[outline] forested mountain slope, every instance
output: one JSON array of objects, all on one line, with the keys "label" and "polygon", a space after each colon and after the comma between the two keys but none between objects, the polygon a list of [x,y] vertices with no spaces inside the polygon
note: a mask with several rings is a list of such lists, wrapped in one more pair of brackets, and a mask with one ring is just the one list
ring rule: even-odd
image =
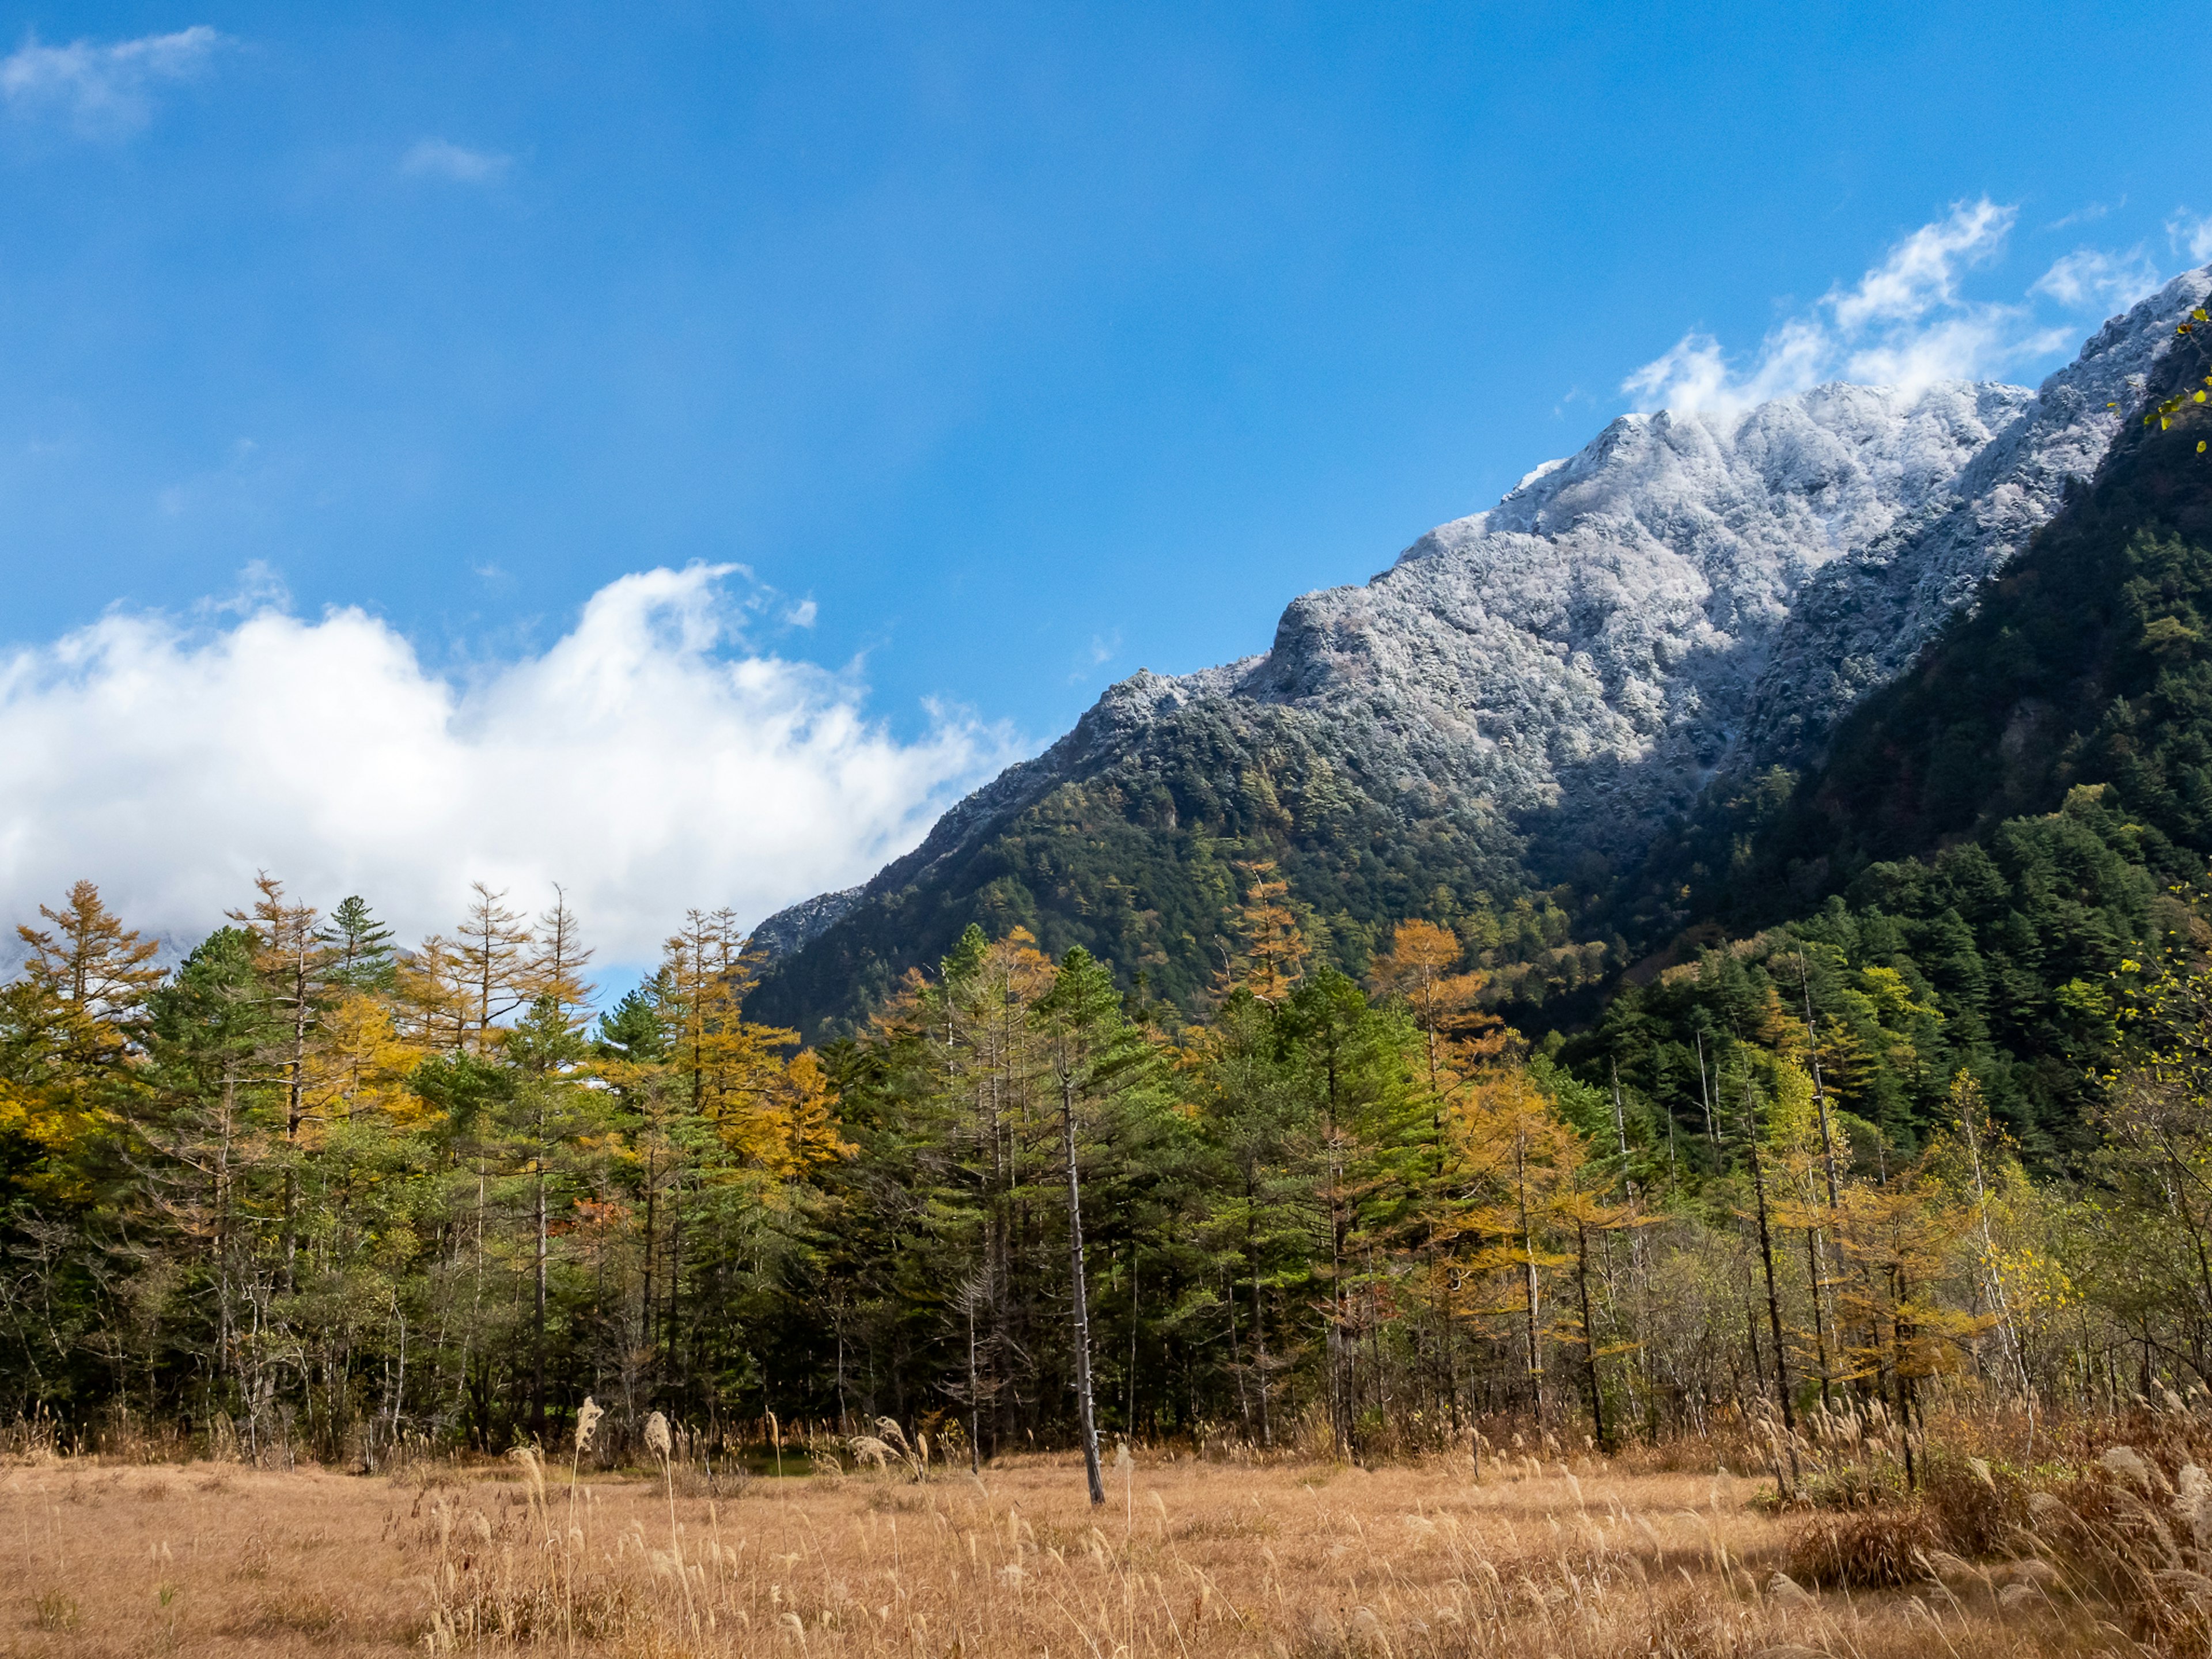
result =
[{"label": "forested mountain slope", "polygon": [[[1651,934],[1691,921],[1668,951],[1639,965],[1573,1052],[1691,1120],[1702,1109],[1691,1054],[1705,1034],[1741,1030],[1766,1002],[1819,1004],[1838,1036],[1834,1064],[1856,1072],[1868,1115],[1903,1141],[1942,1120],[1943,1079],[1969,1067],[2016,1139],[2048,1160],[2092,1146],[2093,1077],[2115,1063],[2115,989],[2195,924],[2177,890],[2202,886],[2212,844],[2212,436],[2205,394],[2212,356],[2191,337],[2164,357],[2093,480],[2077,487],[2028,549],[1930,644],[1908,673],[1869,697],[1838,726],[1828,753],[1799,779],[1781,768],[1717,787],[1688,823],[1662,836],[1622,896],[1631,928]],[[1887,1022],[1868,1012],[1873,986],[1895,1005]]]},{"label": "forested mountain slope", "polygon": [[1802,757],[1860,695],[1890,678],[2095,467],[2181,315],[2212,286],[2203,272],[2185,276],[2106,326],[2039,390],[1946,382],[1914,393],[1835,384],[1737,412],[1624,416],[1576,457],[1540,468],[1493,509],[1431,531],[1370,582],[1293,601],[1267,654],[1176,679],[1142,672],[1111,689],[1066,738],[955,807],[921,847],[859,889],[807,902],[758,930],[775,957],[751,1006],[817,1038],[878,1000],[909,966],[937,962],[972,920],[995,934],[1024,925],[1055,951],[1080,942],[1133,980],[1188,1006],[1221,966],[1222,921],[1245,881],[1239,863],[1274,861],[1322,950],[1356,966],[1392,921],[1419,913],[1450,921],[1512,985],[1534,994],[1583,984],[1626,947],[1586,911],[1716,778]]},{"label": "forested mountain slope", "polygon": [[[1855,713],[1838,731],[1831,754],[1765,836],[1760,868],[1799,891],[1849,877],[1870,860],[1920,851],[1964,835],[1984,834],[2007,817],[2054,810],[2073,787],[2089,786],[2152,837],[2202,858],[2212,845],[2212,657],[2206,641],[2212,598],[2212,471],[2197,448],[2207,428],[2193,399],[2164,427],[2154,420],[2124,431],[2098,475],[1908,675]],[[2204,352],[2193,349],[2169,357],[2150,395],[2203,394]]]}]

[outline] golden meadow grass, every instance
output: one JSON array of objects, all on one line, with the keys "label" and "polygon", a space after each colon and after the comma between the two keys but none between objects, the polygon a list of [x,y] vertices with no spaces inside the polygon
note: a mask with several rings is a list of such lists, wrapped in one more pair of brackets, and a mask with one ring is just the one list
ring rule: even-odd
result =
[{"label": "golden meadow grass", "polygon": [[[1155,1453],[1112,1472],[1106,1509],[1091,1509],[1077,1460],[1046,1455],[915,1481],[908,1471],[744,1481],[720,1497],[700,1495],[696,1480],[588,1475],[570,1490],[567,1469],[523,1460],[468,1468],[427,1464],[393,1477],[26,1457],[0,1468],[0,1654],[332,1655],[506,1649],[630,1655],[1126,1656],[1552,1655],[1958,1655],[2202,1651],[2205,1623],[2187,1493],[2163,1473],[2094,1471],[2096,1501],[2031,1521],[1982,1562],[1948,1555],[1918,1510],[1869,1510],[1840,1517],[1775,1510],[1770,1480],[1597,1459],[1492,1461],[1477,1480],[1462,1456],[1368,1470],[1316,1462],[1245,1467]],[[1820,1583],[1838,1525],[1899,1528],[1909,1582],[1890,1588]],[[2131,1559],[2100,1559],[2069,1534],[2085,1528]]]}]

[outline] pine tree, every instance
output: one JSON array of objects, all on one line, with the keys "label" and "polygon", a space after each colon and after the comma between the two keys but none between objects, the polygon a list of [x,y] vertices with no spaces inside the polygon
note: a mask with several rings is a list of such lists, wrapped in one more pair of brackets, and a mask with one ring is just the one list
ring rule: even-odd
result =
[{"label": "pine tree", "polygon": [[1064,957],[1051,989],[1036,1005],[1033,1014],[1042,1032],[1061,1128],[1071,1289],[1070,1340],[1074,1358],[1076,1406],[1091,1503],[1103,1505],[1104,1494],[1099,1456],[1088,1273],[1084,1231],[1081,1145],[1085,1140],[1111,1133],[1156,1075],[1162,1056],[1143,1031],[1126,1019],[1109,972],[1079,946]]},{"label": "pine tree", "polygon": [[1357,1455],[1360,1345],[1376,1323],[1376,1304],[1394,1228],[1414,1192],[1414,1133],[1422,1112],[1406,1064],[1408,1031],[1371,1007],[1355,983],[1333,969],[1311,975],[1292,995],[1284,1028],[1310,1099],[1303,1158],[1325,1242],[1313,1265],[1323,1288],[1332,1422],[1340,1455]]},{"label": "pine tree", "polygon": [[501,1059],[514,1074],[509,1102],[509,1132],[518,1143],[526,1192],[532,1306],[529,1427],[542,1442],[546,1436],[548,1342],[553,1263],[551,1224],[556,1211],[565,1210],[590,1184],[585,1175],[607,1127],[597,1091],[590,1088],[584,1065],[588,1051],[558,993],[548,989],[533,1003],[501,1044]]},{"label": "pine tree", "polygon": [[317,936],[328,954],[331,982],[356,992],[380,995],[395,990],[397,981],[397,961],[392,930],[380,921],[362,897],[350,895],[333,908]]},{"label": "pine tree", "polygon": [[205,1340],[206,1378],[228,1392],[202,1398],[203,1407],[235,1413],[249,1449],[258,1451],[274,1431],[272,1410],[285,1344],[277,1322],[295,1190],[278,1153],[288,1124],[286,1079],[269,1058],[280,1050],[283,1027],[264,994],[256,963],[260,941],[248,929],[220,929],[187,955],[172,981],[149,998],[149,1085],[147,1100],[133,1122],[135,1138],[156,1154],[162,1206],[173,1218],[201,1281],[210,1291],[214,1320]]}]

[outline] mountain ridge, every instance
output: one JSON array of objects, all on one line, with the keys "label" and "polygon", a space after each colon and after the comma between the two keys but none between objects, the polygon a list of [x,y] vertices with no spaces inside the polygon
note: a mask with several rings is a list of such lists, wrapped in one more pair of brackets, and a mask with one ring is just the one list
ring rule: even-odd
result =
[{"label": "mountain ridge", "polygon": [[[1472,907],[1566,883],[1586,893],[1602,886],[1722,777],[1805,760],[1850,706],[1897,674],[2093,471],[2161,350],[2176,317],[2212,291],[2209,270],[2186,273],[2106,324],[2038,389],[1953,380],[1909,391],[1831,383],[1745,409],[1620,416],[1576,454],[1536,468],[1493,507],[1430,530],[1369,580],[1291,599],[1267,652],[1183,677],[1139,672],[1109,689],[1064,737],[953,806],[919,846],[860,886],[781,911],[755,934],[774,951],[758,996],[771,1016],[818,1035],[908,966],[932,962],[956,910],[1091,945],[1131,975],[1148,967],[1188,999],[1221,948],[1205,904],[1233,902],[1237,861],[1288,858],[1294,891],[1352,959],[1383,912]],[[1146,902],[1165,881],[1188,926],[1146,920]],[[1143,891],[1118,891],[1111,865],[1133,859],[1153,868]],[[802,957],[835,956],[838,974],[804,969]]]}]

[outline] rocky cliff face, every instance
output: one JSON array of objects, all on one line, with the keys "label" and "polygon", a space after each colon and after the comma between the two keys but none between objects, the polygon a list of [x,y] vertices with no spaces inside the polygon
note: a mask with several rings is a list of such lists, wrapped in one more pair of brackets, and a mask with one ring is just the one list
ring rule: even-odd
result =
[{"label": "rocky cliff face", "polygon": [[1834,384],[1734,414],[1627,415],[1574,458],[1540,469],[1493,509],[1431,531],[1369,585],[1309,595],[1288,607],[1270,654],[1239,678],[1235,694],[1311,708],[1355,739],[1387,787],[1411,792],[1435,787],[1489,799],[1509,815],[1556,808],[1559,823],[1607,854],[1630,854],[1664,814],[1686,805],[1715,771],[1796,759],[1859,695],[1891,678],[2054,511],[2069,481],[2094,471],[2152,360],[2212,283],[2203,272],[2187,275],[2107,325],[2037,392],[1999,385],[1938,384],[1917,393]]},{"label": "rocky cliff face", "polygon": [[1897,673],[2096,466],[2177,319],[2212,290],[2212,270],[2185,275],[2108,324],[2039,388],[1944,382],[1915,392],[1832,384],[1742,410],[1622,416],[1576,456],[1540,467],[1493,508],[1434,529],[1370,581],[1293,600],[1267,654],[1176,679],[1143,672],[1112,688],[1065,738],[954,808],[921,847],[855,891],[815,899],[764,924],[763,940],[796,951],[866,907],[897,902],[1061,788],[1110,770],[1141,775],[1147,747],[1193,726],[1249,737],[1254,756],[1291,744],[1306,770],[1408,823],[1443,818],[1504,845],[1516,826],[1540,823],[1553,869],[1568,850],[1631,861],[1662,823],[1692,803],[1715,775],[1802,759],[1852,702]]}]

